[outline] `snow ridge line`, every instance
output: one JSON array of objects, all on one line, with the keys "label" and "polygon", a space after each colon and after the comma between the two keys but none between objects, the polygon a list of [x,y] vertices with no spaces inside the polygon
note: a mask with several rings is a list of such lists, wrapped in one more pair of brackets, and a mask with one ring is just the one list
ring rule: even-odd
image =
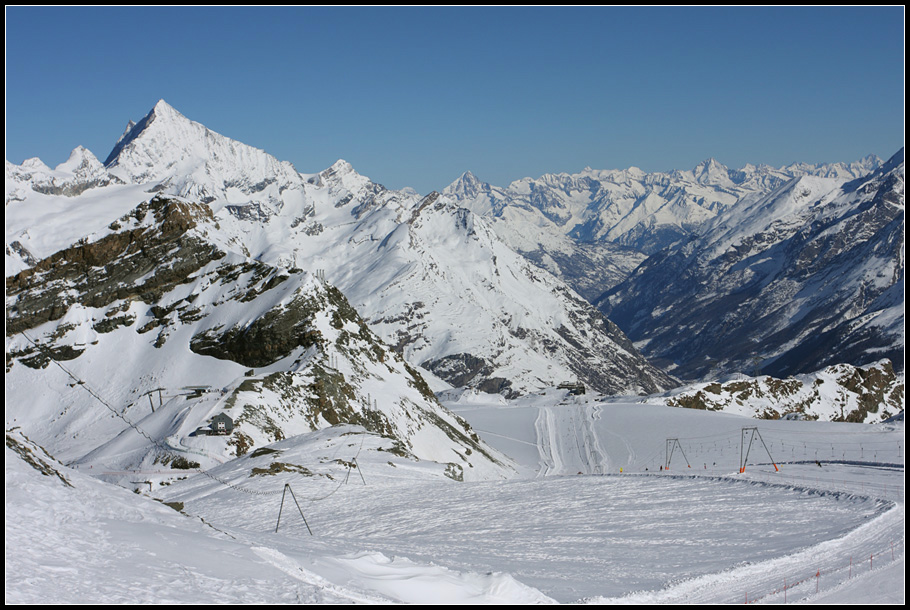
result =
[{"label": "snow ridge line", "polygon": [[351,603],[386,604],[391,600],[386,598],[353,591],[343,588],[300,566],[297,561],[275,549],[264,547],[252,547],[252,551],[288,575],[320,590],[325,590],[346,600]]}]

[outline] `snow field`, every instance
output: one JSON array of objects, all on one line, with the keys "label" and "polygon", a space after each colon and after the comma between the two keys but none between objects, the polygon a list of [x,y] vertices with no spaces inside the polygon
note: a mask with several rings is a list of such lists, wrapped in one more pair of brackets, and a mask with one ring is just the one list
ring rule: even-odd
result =
[{"label": "snow field", "polygon": [[[370,436],[358,460],[366,485],[356,476],[346,485],[324,479],[292,482],[314,535],[313,539],[293,507],[283,513],[281,552],[301,562],[311,541],[320,541],[337,553],[306,568],[346,587],[379,591],[401,601],[453,601],[445,586],[421,592],[391,584],[407,565],[443,566],[453,574],[502,573],[554,601],[720,603],[738,602],[748,594],[753,601],[779,601],[786,581],[789,601],[814,595],[812,576],[822,592],[862,573],[843,573],[852,556],[880,556],[894,544],[897,561],[903,557],[903,505],[875,496],[874,489],[902,488],[902,468],[827,463],[820,478],[816,464],[786,464],[787,479],[767,466],[751,463],[741,476],[735,462],[725,476],[662,474],[660,470],[631,474],[646,456],[639,446],[667,418],[708,433],[704,423],[752,425],[756,420],[641,405],[597,403],[583,410],[581,399],[557,398],[569,404],[554,405],[554,395],[503,404],[496,399],[486,407],[474,395],[459,412],[494,446],[527,449],[520,467],[528,478],[457,485],[437,475],[432,483],[430,464],[384,463]],[[225,491],[198,490],[187,507],[220,523],[240,525],[252,539],[272,535],[277,502],[261,503],[252,498],[241,505]],[[602,476],[554,475],[553,463],[564,469],[605,467],[607,454],[626,471]],[[844,478],[871,486],[866,494],[836,492]],[[864,425],[851,425],[857,441],[881,432]],[[613,411],[611,431],[598,424],[609,409]],[[582,450],[586,443],[600,448],[601,457]],[[623,420],[637,424],[627,430],[614,424]],[[592,418],[583,426],[577,420],[587,412]],[[786,422],[799,429],[812,422]],[[542,439],[539,422],[548,418]],[[346,452],[334,444],[333,457]],[[481,421],[498,432],[483,431]],[[842,427],[840,442],[850,438]],[[277,490],[281,478],[268,483]],[[338,565],[348,566],[339,577]],[[348,440],[348,453],[356,443]]]},{"label": "snow field", "polygon": [[319,536],[341,546],[350,544],[418,561],[439,563],[461,571],[503,571],[563,603],[596,596],[617,597],[634,591],[658,589],[671,582],[725,570],[730,566],[766,561],[791,552],[795,546],[838,537],[884,510],[879,501],[839,498],[733,481],[610,475],[606,476],[562,477],[493,484],[480,483],[451,490],[446,483],[400,490],[391,497],[368,489],[352,489],[344,506],[332,506],[331,512],[314,505],[312,521],[320,522],[328,511],[331,520],[319,525]]},{"label": "snow field", "polygon": [[[786,593],[789,601],[814,595],[816,584],[823,595],[826,588],[838,587],[863,571],[860,565],[850,569],[851,558],[877,556],[879,569],[892,559],[903,563],[904,442],[903,423],[874,425],[788,421],[763,421],[724,414],[662,407],[591,397],[560,396],[550,392],[513,401],[507,406],[475,396],[450,397],[446,405],[467,419],[487,442],[505,451],[537,475],[610,472],[628,479],[631,472],[651,479],[692,479],[709,487],[722,481],[739,486],[746,481],[763,482],[779,492],[783,507],[792,492],[802,497],[829,496],[846,511],[855,498],[875,499],[884,508],[862,529],[845,536],[812,532],[810,527],[791,537],[794,547],[777,558],[758,562],[759,571],[733,569],[730,563],[709,574],[631,596],[594,596],[591,601],[631,603],[741,603],[750,588],[752,600],[782,602]],[[902,597],[903,579],[869,588],[866,599]],[[780,521],[813,520],[814,509],[804,502],[807,515],[781,510]],[[733,502],[743,506],[736,518],[747,532],[753,524],[748,502]],[[762,540],[779,532],[777,525],[751,530],[754,537]],[[764,444],[755,439],[744,461],[749,437],[742,432],[744,428],[757,428]],[[595,444],[603,450],[600,458],[579,448]],[[691,546],[701,548],[700,532],[691,529]],[[667,472],[668,438],[677,440]],[[831,552],[818,546],[822,540],[830,542]],[[679,497],[680,507],[690,500]],[[641,562],[640,569],[654,569]],[[713,505],[705,513],[711,519]],[[745,473],[738,471],[745,461]]]},{"label": "snow field", "polygon": [[[444,465],[394,456],[383,439],[348,426],[326,429],[270,445],[275,452],[233,460],[211,470],[217,479],[196,475],[184,480],[151,476],[154,497],[181,504],[189,518],[146,498],[64,469],[75,490],[44,477],[7,452],[7,600],[17,604],[63,600],[90,603],[391,603],[716,603],[822,601],[903,601],[904,546],[902,426],[760,421],[722,414],[583,398],[552,392],[513,401],[473,394],[448,402],[487,442],[513,456],[522,475],[508,480],[457,483],[444,476]],[[877,463],[779,463],[779,473],[758,453],[739,474],[739,446],[732,451],[715,437],[739,439],[742,427],[757,426],[768,445],[798,438],[827,448],[878,442],[895,446],[876,449]],[[666,438],[674,433],[690,462],[708,455],[719,460],[714,475],[674,464],[669,474],[660,470]],[[250,476],[274,462],[305,466],[313,475],[292,471]],[[865,491],[843,490],[845,483],[866,485]],[[294,492],[280,505],[285,483]],[[355,457],[359,472],[346,467]],[[239,493],[219,480],[250,492]]]}]

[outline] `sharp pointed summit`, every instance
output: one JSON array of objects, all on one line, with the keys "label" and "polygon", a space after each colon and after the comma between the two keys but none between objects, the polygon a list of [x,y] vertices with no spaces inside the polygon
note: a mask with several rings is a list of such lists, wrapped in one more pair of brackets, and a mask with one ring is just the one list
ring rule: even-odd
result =
[{"label": "sharp pointed summit", "polygon": [[697,165],[693,172],[697,182],[704,184],[721,184],[730,182],[729,169],[712,157]]},{"label": "sharp pointed summit", "polygon": [[465,171],[460,177],[443,190],[443,194],[452,195],[460,199],[469,198],[479,197],[482,193],[490,191],[491,185],[480,180],[470,171]]},{"label": "sharp pointed summit", "polygon": [[183,115],[178,112],[174,107],[170,105],[161,97],[156,103],[151,112],[157,116],[165,116],[174,114],[182,117]]},{"label": "sharp pointed summit", "polygon": [[280,206],[279,190],[267,188],[274,183],[280,191],[302,188],[303,179],[289,162],[282,162],[261,150],[223,136],[186,117],[162,99],[157,102],[151,111],[130,129],[117,143],[104,164],[110,173],[129,183],[151,183],[156,191],[183,197],[192,197],[208,203],[219,201],[225,203],[248,204],[254,199],[259,202],[268,201]]},{"label": "sharp pointed summit", "polygon": [[182,116],[161,98],[152,109],[137,123],[131,120],[129,121],[125,130],[104,162],[105,167],[115,165],[123,149],[139,136],[158,116]]}]

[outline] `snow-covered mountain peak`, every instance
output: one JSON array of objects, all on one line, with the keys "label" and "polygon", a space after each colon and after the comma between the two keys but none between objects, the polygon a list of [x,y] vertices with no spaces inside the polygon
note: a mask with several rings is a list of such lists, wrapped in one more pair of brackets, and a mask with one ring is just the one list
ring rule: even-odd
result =
[{"label": "snow-covered mountain peak", "polygon": [[165,121],[169,118],[176,121],[178,117],[188,121],[185,117],[171,107],[163,101],[163,99],[158,101],[154,107],[137,123],[132,120],[128,121],[127,126],[123,133],[104,162],[105,167],[109,167],[113,165],[118,165],[118,160],[124,149],[139,137],[159,116],[164,117]]},{"label": "snow-covered mountain peak", "polygon": [[53,169],[37,158],[26,159],[19,167],[7,161],[6,171],[5,200],[7,204],[13,201],[21,201],[27,198],[30,191],[47,195],[61,195],[67,197],[75,196],[95,187],[119,183],[121,181],[107,173],[106,169],[91,152],[82,146],[78,146],[72,152],[67,160]]},{"label": "snow-covered mountain peak", "polygon": [[56,171],[76,173],[80,171],[103,171],[103,166],[92,152],[80,145],[73,150],[67,160],[56,167]]},{"label": "snow-covered mountain peak", "polygon": [[155,117],[166,118],[178,118],[184,119],[186,118],[162,98],[157,101],[151,112]]},{"label": "snow-covered mountain peak", "polygon": [[371,182],[369,178],[358,173],[351,163],[343,159],[339,159],[329,167],[318,174],[321,183],[336,187],[340,186],[352,190],[367,183]]},{"label": "snow-covered mountain peak", "polygon": [[[858,163],[871,167],[875,166],[876,164],[881,165],[882,161],[877,155],[873,154],[869,154],[861,159]],[[899,152],[902,157],[903,153],[903,146]]]},{"label": "snow-covered mountain peak", "polygon": [[480,183],[476,176],[469,170],[464,172],[456,182],[457,183],[467,185],[475,185]]},{"label": "snow-covered mountain peak", "polygon": [[326,186],[333,197],[340,194],[343,198],[349,195],[353,197],[362,192],[384,190],[381,186],[374,183],[367,177],[358,173],[348,161],[339,158],[333,165],[317,174],[310,182],[320,187]]},{"label": "snow-covered mountain peak", "polygon": [[339,176],[351,173],[356,173],[352,165],[347,161],[343,159],[339,159],[322,173],[330,173]]},{"label": "snow-covered mountain peak", "polygon": [[40,158],[36,157],[32,157],[24,160],[20,167],[27,171],[50,171],[50,167],[45,164]]},{"label": "snow-covered mountain peak", "polygon": [[702,184],[721,185],[726,183],[730,183],[729,170],[726,166],[720,163],[715,158],[709,158],[696,166],[693,171],[696,181]]},{"label": "snow-covered mountain peak", "polygon": [[133,120],[129,120],[123,132],[120,137],[115,144],[115,148],[125,139],[135,126],[137,124]]},{"label": "snow-covered mountain peak", "polygon": [[471,171],[466,171],[455,181],[446,187],[441,192],[443,196],[453,199],[459,207],[464,207],[479,215],[496,214],[500,210],[499,204],[506,196],[503,190],[479,179]]},{"label": "snow-covered mountain peak", "polygon": [[105,162],[108,171],[126,183],[139,184],[149,183],[156,191],[209,203],[238,204],[265,204],[274,209],[282,206],[287,198],[302,190],[305,180],[288,162],[282,162],[261,150],[241,143],[219,134],[187,118],[163,100],[159,100],[152,110],[120,139]]},{"label": "snow-covered mountain peak", "polygon": [[461,198],[468,198],[475,197],[486,191],[490,190],[491,186],[480,180],[470,171],[466,171],[454,182],[441,191],[445,195],[452,195]]}]

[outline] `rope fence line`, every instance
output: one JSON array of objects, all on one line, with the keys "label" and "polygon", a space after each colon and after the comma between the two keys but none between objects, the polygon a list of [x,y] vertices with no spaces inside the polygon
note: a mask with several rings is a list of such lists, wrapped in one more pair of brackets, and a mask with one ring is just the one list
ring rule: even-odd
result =
[{"label": "rope fence line", "polygon": [[[817,489],[823,491],[853,494],[886,500],[894,500],[903,501],[905,496],[904,485],[850,480],[834,476],[804,476],[787,473],[786,468],[780,472],[762,469],[747,471],[745,479],[741,474],[723,468],[719,472],[709,468],[707,471],[697,468],[688,469],[684,466],[673,471],[666,470],[662,471],[630,472],[623,476],[649,476],[673,478],[678,477],[705,477],[710,479],[748,481]],[[749,477],[749,473],[760,473],[768,477],[754,479]],[[788,466],[784,462],[781,466]]]},{"label": "rope fence line", "polygon": [[883,562],[891,563],[902,557],[905,549],[905,541],[901,539],[896,542],[892,540],[889,547],[870,552],[867,559],[864,553],[862,558],[855,556],[849,556],[847,563],[839,567],[810,571],[796,577],[782,576],[783,586],[755,594],[745,590],[744,595],[745,603],[749,604],[764,601],[770,602],[775,597],[782,597],[783,604],[787,602],[787,593],[802,586],[807,590],[797,593],[804,599],[810,595],[817,594],[824,590],[821,586],[822,578],[837,576],[836,586],[864,573],[870,573]]},{"label": "rope fence line", "polygon": [[[773,451],[781,452],[800,453],[807,457],[810,452],[823,454],[831,452],[833,457],[859,457],[863,459],[874,458],[880,452],[886,454],[890,452],[897,452],[897,457],[903,458],[903,441],[899,439],[892,440],[848,441],[844,440],[826,441],[805,441],[779,437],[777,432],[765,430],[761,432],[768,440],[769,448]],[[739,445],[735,441],[735,433],[713,442],[701,442],[691,440],[698,437],[678,437],[693,454],[722,452],[724,448],[731,449]]]}]

